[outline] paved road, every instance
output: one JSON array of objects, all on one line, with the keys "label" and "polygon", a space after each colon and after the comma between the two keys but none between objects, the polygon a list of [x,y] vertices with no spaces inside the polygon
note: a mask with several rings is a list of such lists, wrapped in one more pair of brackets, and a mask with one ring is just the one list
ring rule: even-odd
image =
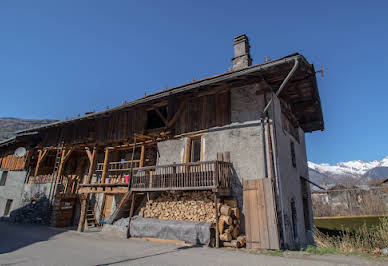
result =
[{"label": "paved road", "polygon": [[203,247],[189,247],[148,241],[120,239],[105,233],[80,233],[71,230],[67,231],[60,229],[41,226],[8,224],[0,222],[0,265],[224,265],[333,265],[376,265],[376,262],[370,261],[355,257],[341,256],[323,256],[301,255],[274,256],[259,254],[255,254],[227,249],[215,249]]}]

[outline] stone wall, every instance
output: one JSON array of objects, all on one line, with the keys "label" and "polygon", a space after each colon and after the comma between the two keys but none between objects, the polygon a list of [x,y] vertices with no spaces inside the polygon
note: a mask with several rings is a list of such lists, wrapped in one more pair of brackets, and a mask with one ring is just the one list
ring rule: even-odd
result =
[{"label": "stone wall", "polygon": [[[8,198],[9,199],[13,200],[10,211],[14,210],[23,206],[22,195],[24,183],[26,177],[27,171],[8,171],[6,182],[4,186],[0,186],[0,216],[3,216],[5,209]],[[0,170],[0,178],[4,171],[5,170]]]}]

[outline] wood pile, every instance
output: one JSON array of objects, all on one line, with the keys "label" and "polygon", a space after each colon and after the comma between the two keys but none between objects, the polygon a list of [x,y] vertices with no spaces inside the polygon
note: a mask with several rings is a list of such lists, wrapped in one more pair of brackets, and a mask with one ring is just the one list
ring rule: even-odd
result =
[{"label": "wood pile", "polygon": [[231,247],[238,248],[245,246],[245,237],[240,234],[240,214],[239,209],[237,206],[237,200],[225,200],[223,205],[219,205],[219,220],[218,227],[220,236],[219,237],[222,242],[223,246],[227,247]]},{"label": "wood pile", "polygon": [[213,193],[206,191],[201,191],[199,192],[181,192],[171,193],[163,192],[157,199],[147,201],[146,205],[139,210],[139,216],[147,218],[153,218],[169,220],[199,221],[202,222],[215,222],[215,211],[213,197]]}]

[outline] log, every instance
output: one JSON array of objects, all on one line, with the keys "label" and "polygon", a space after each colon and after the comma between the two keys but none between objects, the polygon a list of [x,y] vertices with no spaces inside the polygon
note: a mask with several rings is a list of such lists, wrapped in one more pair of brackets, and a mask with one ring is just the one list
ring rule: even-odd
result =
[{"label": "log", "polygon": [[237,205],[237,200],[235,199],[231,199],[227,200],[224,200],[224,204],[230,206],[231,208],[235,208],[239,207]]},{"label": "log", "polygon": [[225,224],[229,225],[232,225],[233,221],[232,217],[230,216],[221,215],[219,219],[221,220],[219,221],[223,221]]},{"label": "log", "polygon": [[234,226],[234,227],[231,233],[233,239],[237,239],[238,235],[239,236],[240,231],[240,227],[241,226],[238,225]]},{"label": "log", "polygon": [[224,221],[222,220],[220,220],[218,224],[219,232],[221,235],[224,231]]},{"label": "log", "polygon": [[223,242],[223,246],[226,247],[240,248],[241,247],[240,242],[239,242],[236,240],[232,240],[229,242]]},{"label": "log", "polygon": [[231,213],[232,217],[238,220],[240,219],[240,215],[239,210],[238,208],[231,208]]},{"label": "log", "polygon": [[233,225],[240,225],[240,220],[234,219],[233,221]]},{"label": "log", "polygon": [[233,229],[234,231],[234,227],[235,226],[231,225],[226,229],[224,231],[225,233],[229,233],[232,234]]},{"label": "log", "polygon": [[241,247],[244,247],[245,246],[246,240],[245,236],[241,235],[237,237],[237,241],[239,242]]},{"label": "log", "polygon": [[232,237],[230,233],[222,233],[224,234],[220,234],[220,240],[230,242],[232,239]]},{"label": "log", "polygon": [[222,215],[229,216],[231,215],[231,209],[230,207],[226,205],[222,205],[220,209],[221,216]]}]

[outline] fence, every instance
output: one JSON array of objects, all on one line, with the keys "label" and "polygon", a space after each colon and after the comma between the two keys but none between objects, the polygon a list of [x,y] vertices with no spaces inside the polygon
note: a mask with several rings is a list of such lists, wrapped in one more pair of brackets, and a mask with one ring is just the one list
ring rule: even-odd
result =
[{"label": "fence", "polygon": [[374,187],[376,188],[362,189],[357,188],[353,189],[329,190],[320,192],[312,192],[312,202],[314,214],[315,217],[345,216],[379,215],[388,215],[388,187]]}]

